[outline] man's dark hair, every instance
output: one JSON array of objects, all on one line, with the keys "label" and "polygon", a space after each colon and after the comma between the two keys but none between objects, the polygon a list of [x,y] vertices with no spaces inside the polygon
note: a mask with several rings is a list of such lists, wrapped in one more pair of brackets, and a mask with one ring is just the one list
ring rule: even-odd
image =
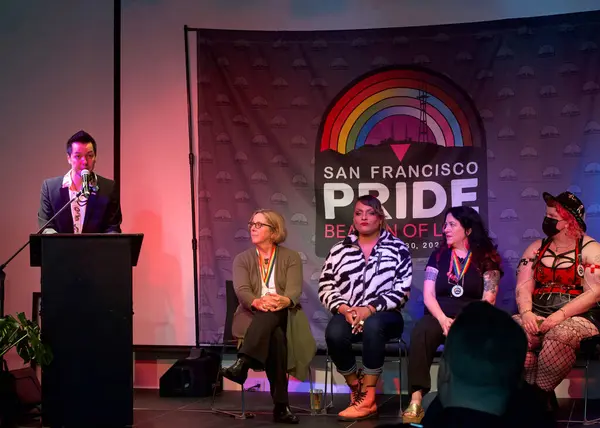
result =
[{"label": "man's dark hair", "polygon": [[69,156],[72,154],[72,144],[75,143],[85,143],[83,144],[91,143],[93,147],[94,154],[97,154],[97,147],[96,142],[92,136],[86,132],[82,130],[80,130],[68,139],[66,146],[66,149]]}]

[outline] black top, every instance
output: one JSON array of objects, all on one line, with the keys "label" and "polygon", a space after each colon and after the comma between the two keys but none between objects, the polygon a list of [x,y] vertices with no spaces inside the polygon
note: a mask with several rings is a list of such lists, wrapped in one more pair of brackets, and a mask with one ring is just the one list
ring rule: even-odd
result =
[{"label": "black top", "polygon": [[[452,288],[455,284],[450,284],[447,274],[449,270],[452,252],[449,250],[440,251],[436,250],[431,255],[428,261],[427,265],[438,269],[438,273],[435,285],[436,298],[442,310],[447,317],[454,318],[468,304],[472,302],[481,300],[483,295],[483,272],[480,273],[477,267],[472,260],[470,265],[462,280],[458,282],[464,289],[462,296],[458,297],[454,297],[451,292]],[[486,263],[487,270],[495,270],[500,268],[494,263]],[[430,313],[425,305],[425,315]],[[462,265],[465,259],[459,259]],[[437,259],[439,253],[439,262]]]},{"label": "black top", "polygon": [[434,418],[427,420],[426,423],[422,421],[422,426],[425,428],[483,428],[503,428],[507,427],[501,417],[491,414],[473,409],[454,407],[442,408],[439,414]]}]

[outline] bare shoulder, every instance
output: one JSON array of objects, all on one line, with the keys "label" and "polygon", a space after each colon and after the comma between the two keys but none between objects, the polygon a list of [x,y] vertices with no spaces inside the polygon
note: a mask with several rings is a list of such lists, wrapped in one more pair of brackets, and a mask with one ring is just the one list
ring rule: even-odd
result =
[{"label": "bare shoulder", "polygon": [[583,247],[582,254],[583,258],[586,263],[591,263],[600,264],[600,243],[589,236],[585,235],[583,239],[583,244],[582,242]]},{"label": "bare shoulder", "polygon": [[522,258],[534,258],[537,252],[541,246],[543,241],[540,239],[538,239],[534,241],[524,250]]}]

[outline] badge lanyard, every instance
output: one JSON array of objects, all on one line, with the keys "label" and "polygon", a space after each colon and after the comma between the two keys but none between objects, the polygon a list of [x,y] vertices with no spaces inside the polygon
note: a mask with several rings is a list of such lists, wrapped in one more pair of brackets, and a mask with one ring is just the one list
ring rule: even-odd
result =
[{"label": "badge lanyard", "polygon": [[464,264],[461,264],[455,250],[452,250],[452,252],[449,269],[447,275],[449,279],[449,284],[453,286],[451,292],[454,297],[461,297],[464,293],[464,277],[467,271],[470,266],[472,258],[472,254],[469,250],[467,253]]},{"label": "badge lanyard", "polygon": [[257,249],[259,269],[262,282],[265,287],[267,287],[274,268],[277,251],[277,247],[275,245],[271,251],[270,257],[267,264],[261,262],[262,261]]}]

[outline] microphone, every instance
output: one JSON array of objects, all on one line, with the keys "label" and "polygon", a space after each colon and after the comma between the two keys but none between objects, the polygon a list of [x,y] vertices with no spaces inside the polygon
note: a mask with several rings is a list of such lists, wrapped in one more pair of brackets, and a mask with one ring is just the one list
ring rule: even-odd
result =
[{"label": "microphone", "polygon": [[85,169],[81,171],[82,183],[82,195],[86,198],[90,196],[90,186],[91,176],[89,170]]}]

